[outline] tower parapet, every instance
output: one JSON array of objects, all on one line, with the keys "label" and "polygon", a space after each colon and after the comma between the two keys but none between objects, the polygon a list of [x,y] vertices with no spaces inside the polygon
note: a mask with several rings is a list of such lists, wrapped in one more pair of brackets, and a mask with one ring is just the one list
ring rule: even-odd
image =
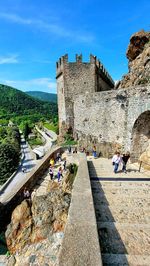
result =
[{"label": "tower parapet", "polygon": [[97,59],[97,57],[92,55],[91,53],[90,56],[90,63],[95,64],[97,72],[101,77],[102,75],[102,77],[111,87],[112,89],[114,86],[114,82],[113,80],[106,69],[105,68],[103,64],[101,63],[99,59]]},{"label": "tower parapet", "polygon": [[[105,82],[108,83],[111,88],[115,87],[114,86],[114,82],[113,80],[104,66],[98,58],[97,60],[97,57],[91,54],[90,55],[90,61],[89,63],[87,62],[86,64],[93,64],[95,65],[97,74],[101,76],[102,80],[103,78]],[[68,54],[63,55],[65,56],[60,57],[58,61],[56,63],[56,78],[63,73],[64,68],[65,66],[70,64],[74,64],[74,65],[79,63],[82,64],[82,63],[84,64],[86,63],[82,61],[82,54],[79,54],[81,55],[76,54],[76,61],[71,63],[69,62],[68,61]]]}]

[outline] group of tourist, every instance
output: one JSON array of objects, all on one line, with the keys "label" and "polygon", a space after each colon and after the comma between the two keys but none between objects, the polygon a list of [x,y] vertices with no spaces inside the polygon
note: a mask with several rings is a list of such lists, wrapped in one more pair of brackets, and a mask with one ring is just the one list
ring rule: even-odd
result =
[{"label": "group of tourist", "polygon": [[[114,173],[117,173],[118,169],[120,164],[122,164],[122,170],[125,174],[127,172],[126,170],[126,166],[128,161],[130,157],[130,153],[129,152],[123,153],[121,156],[120,152],[115,152],[115,153],[112,159],[112,163],[114,167]],[[94,159],[98,158],[100,156],[97,153],[95,144],[92,149],[92,154]],[[82,152],[86,153],[86,155],[88,155],[85,149],[86,148],[82,148],[81,151]]]},{"label": "group of tourist", "polygon": [[117,173],[118,169],[120,164],[122,164],[122,170],[125,174],[126,172],[126,166],[128,161],[130,157],[130,153],[129,152],[123,153],[121,156],[120,152],[115,152],[115,153],[112,159],[112,163],[114,166],[114,173]]},{"label": "group of tourist", "polygon": [[[59,181],[60,183],[60,181],[63,176],[63,169],[64,171],[66,167],[65,164],[66,164],[64,160],[64,167],[62,168],[63,167],[59,167],[57,174],[58,183]],[[52,180],[54,179],[54,170],[52,165],[50,163],[49,169],[49,173],[51,181]]]},{"label": "group of tourist", "polygon": [[49,172],[50,178],[52,181],[54,178],[54,166],[55,164],[60,163],[61,166],[58,168],[57,175],[56,174],[58,181],[59,182],[60,182],[62,177],[63,177],[63,171],[66,171],[66,159],[63,160],[61,154],[59,153],[57,153],[56,159],[55,161],[52,157],[50,160]]},{"label": "group of tourist", "polygon": [[[130,157],[130,153],[129,152],[123,153],[121,156],[120,152],[115,152],[115,153],[112,159],[112,163],[114,166],[114,173],[117,173],[118,169],[120,164],[122,164],[122,170],[125,174],[127,172],[126,170],[126,166],[128,161]],[[97,158],[98,157],[97,155],[96,146],[93,146],[92,151],[93,158]]]}]

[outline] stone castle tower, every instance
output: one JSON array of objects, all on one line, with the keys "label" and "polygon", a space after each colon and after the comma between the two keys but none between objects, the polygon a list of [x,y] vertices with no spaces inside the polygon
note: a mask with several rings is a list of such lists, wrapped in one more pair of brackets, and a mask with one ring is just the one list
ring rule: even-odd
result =
[{"label": "stone castle tower", "polygon": [[74,133],[74,104],[76,99],[81,95],[90,93],[91,95],[95,92],[106,91],[110,90],[114,88],[114,82],[104,67],[99,60],[97,60],[96,56],[90,55],[90,62],[82,62],[82,55],[76,55],[76,62],[68,62],[68,54],[62,56],[56,64],[56,74],[57,84],[58,106],[59,122],[60,136],[63,136],[68,129]]},{"label": "stone castle tower", "polygon": [[[68,62],[68,54],[60,58],[56,66],[57,76],[58,110],[59,118],[60,140],[68,131],[73,134],[74,138],[78,140],[78,145],[84,147],[89,150],[91,150],[93,145],[96,145],[98,151],[105,157],[111,157],[115,150],[130,151],[132,155],[131,158],[132,162],[137,161],[141,154],[146,151],[149,144],[150,134],[150,88],[149,83],[145,83],[146,79],[143,75],[141,81],[139,75],[137,74],[138,79],[135,84],[131,81],[131,87],[122,87],[118,89],[114,89],[114,83],[102,64],[97,60],[95,56],[90,55],[90,62],[82,62],[82,55],[76,55],[76,62]],[[141,55],[134,59],[133,63],[138,60],[141,58],[141,63],[142,68],[137,67],[137,71],[145,70],[141,73],[145,73],[146,77],[149,73],[149,46],[146,45]],[[132,71],[134,79],[135,71]]]}]

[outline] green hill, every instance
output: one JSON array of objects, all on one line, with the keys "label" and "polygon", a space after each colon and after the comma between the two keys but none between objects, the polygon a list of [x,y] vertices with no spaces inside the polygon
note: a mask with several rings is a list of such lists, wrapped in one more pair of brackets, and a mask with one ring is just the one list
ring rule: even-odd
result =
[{"label": "green hill", "polygon": [[26,95],[27,94],[33,97],[41,100],[51,102],[55,102],[56,104],[57,100],[57,96],[56,94],[48,93],[40,91],[26,91]]},{"label": "green hill", "polygon": [[31,118],[35,117],[37,119],[35,120],[46,119],[50,119],[56,116],[57,116],[57,104],[55,103],[44,102],[40,100],[34,98],[21,91],[11,87],[4,85],[0,84],[0,119],[10,119],[10,118],[16,121],[17,118],[21,116],[22,117],[27,117]]}]

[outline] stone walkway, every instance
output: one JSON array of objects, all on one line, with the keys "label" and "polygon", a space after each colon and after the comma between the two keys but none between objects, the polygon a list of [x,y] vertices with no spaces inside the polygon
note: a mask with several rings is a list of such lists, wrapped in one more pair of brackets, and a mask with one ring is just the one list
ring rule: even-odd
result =
[{"label": "stone walkway", "polygon": [[[47,189],[50,179],[49,171],[48,168],[44,175],[40,176],[42,177],[38,179],[38,181],[35,186],[35,195],[38,196],[43,195],[47,193]],[[63,170],[62,162],[63,163],[63,161],[61,162],[57,162],[54,166],[53,168],[54,174],[54,179],[57,183],[57,174],[60,166]],[[64,152],[62,155],[62,160],[66,159],[67,161],[67,167],[69,164],[74,162],[74,158],[70,155],[67,155],[69,154]],[[63,172],[63,176],[65,176],[66,172]],[[61,185],[61,182],[60,183]]]},{"label": "stone walkway", "polygon": [[103,262],[103,265],[116,266],[125,266],[129,265],[136,266],[150,266],[150,173],[146,172],[143,169],[140,174],[135,166],[136,165],[128,165],[127,170],[127,174],[123,173],[120,171],[116,174],[113,173],[113,167],[110,160],[102,158],[94,159],[90,157],[88,159],[88,164],[90,175],[94,202],[99,236]]}]

